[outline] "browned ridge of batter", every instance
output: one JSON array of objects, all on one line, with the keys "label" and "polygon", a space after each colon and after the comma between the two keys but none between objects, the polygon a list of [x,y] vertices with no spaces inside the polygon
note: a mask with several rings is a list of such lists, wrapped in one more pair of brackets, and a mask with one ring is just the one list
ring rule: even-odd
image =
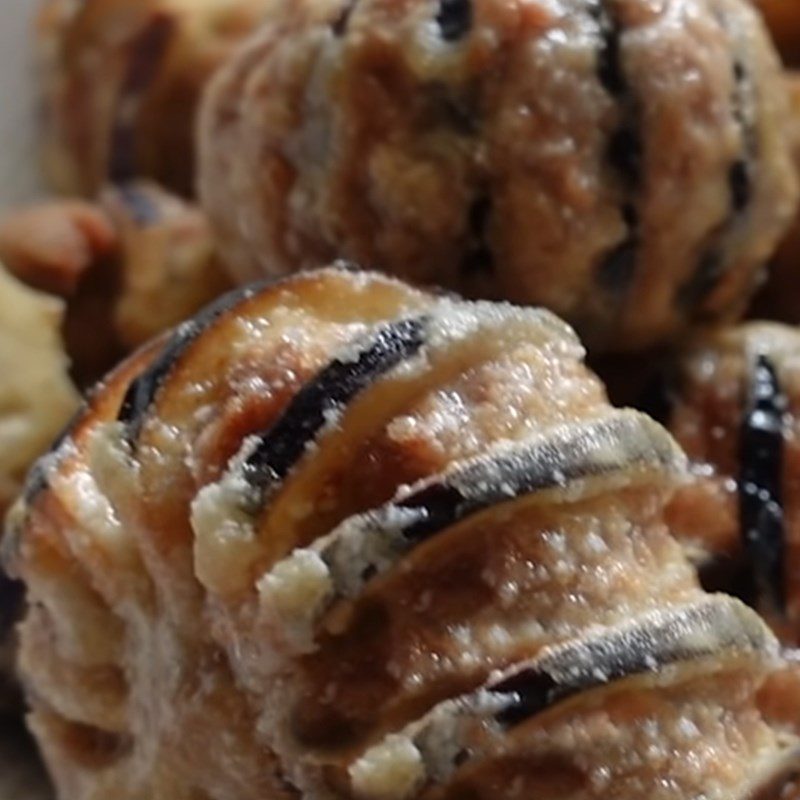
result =
[{"label": "browned ridge of batter", "polygon": [[786,643],[795,646],[800,639],[798,548],[800,537],[797,498],[800,476],[797,449],[798,376],[797,349],[800,344],[800,334],[792,327],[772,323],[754,322],[698,336],[679,355],[670,391],[669,427],[692,460],[695,479],[678,492],[670,511],[671,524],[700,566],[705,585],[739,595],[763,614]]}]

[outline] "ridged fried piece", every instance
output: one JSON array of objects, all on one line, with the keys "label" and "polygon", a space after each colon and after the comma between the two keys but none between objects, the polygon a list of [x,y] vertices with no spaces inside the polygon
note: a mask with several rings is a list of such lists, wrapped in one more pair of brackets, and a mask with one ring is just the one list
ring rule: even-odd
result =
[{"label": "ridged fried piece", "polygon": [[[28,609],[21,630],[21,667],[32,706],[31,722],[61,794],[72,799],[225,800],[352,797],[367,800],[484,796],[638,800],[750,798],[756,785],[788,786],[800,742],[789,709],[800,702],[796,671],[781,660],[775,638],[755,614],[733,598],[704,594],[692,564],[664,522],[665,504],[686,479],[685,457],[664,429],[641,413],[611,409],[573,331],[546,311],[430,295],[389,278],[338,266],[232,292],[127,362],[93,393],[72,428],[35,470],[10,523],[4,562],[28,587]],[[704,735],[703,758],[686,757]]]},{"label": "ridged fried piece", "polygon": [[[433,708],[427,715],[362,755],[348,770],[359,796],[406,798],[414,789],[425,797],[509,797],[582,798],[625,797],[681,798],[685,797],[752,798],[758,788],[797,769],[797,743],[786,740],[768,722],[768,710],[753,702],[753,692],[774,643],[758,618],[732,599],[717,596],[666,612],[658,612],[542,650],[537,657],[498,675],[474,694],[455,698]],[[660,770],[672,758],[678,761],[667,782]],[[384,781],[391,774],[407,778],[392,787]],[[726,714],[732,724],[729,729],[721,718]]]},{"label": "ridged fried piece", "polygon": [[199,190],[236,280],[281,275],[343,256],[418,283],[445,286],[468,295],[545,306],[574,324],[593,351],[633,352],[664,343],[697,322],[741,317],[796,209],[798,193],[786,128],[787,104],[779,61],[761,19],[744,0],[406,0],[299,0],[276,4],[260,31],[215,74],[201,108],[199,130]]},{"label": "ridged fried piece", "polygon": [[0,221],[0,258],[21,282],[65,300],[64,343],[76,382],[85,389],[125,355],[154,336],[186,319],[231,287],[221,265],[207,219],[199,207],[168,192],[153,183],[140,180],[105,189],[97,202],[54,200],[9,210]]},{"label": "ridged fried piece", "polygon": [[800,403],[800,367],[797,360],[800,335],[796,329],[772,323],[752,323],[710,333],[691,342],[680,356],[669,391],[670,407],[669,427],[694,464],[695,479],[678,493],[670,509],[670,523],[692,552],[708,586],[737,594],[761,610],[785,642],[795,645],[800,639],[800,507],[798,503],[800,484],[800,454],[796,444]]},{"label": "ridged fried piece", "polygon": [[[765,283],[755,299],[749,314],[752,319],[771,319],[793,324],[800,324],[800,215],[796,215],[793,222],[771,260]],[[784,73],[790,101],[789,129],[792,145],[794,169],[800,174],[800,72],[793,69]],[[779,1],[780,5],[785,7],[786,11],[796,19],[795,25],[800,47],[800,7]]]},{"label": "ridged fried piece", "polygon": [[52,187],[64,193],[94,197],[107,182],[126,182],[139,177],[151,177],[174,192],[187,196],[193,195],[194,151],[193,128],[196,108],[208,76],[255,27],[272,0],[90,0],[42,0],[36,21],[35,36],[42,107],[43,167]]}]

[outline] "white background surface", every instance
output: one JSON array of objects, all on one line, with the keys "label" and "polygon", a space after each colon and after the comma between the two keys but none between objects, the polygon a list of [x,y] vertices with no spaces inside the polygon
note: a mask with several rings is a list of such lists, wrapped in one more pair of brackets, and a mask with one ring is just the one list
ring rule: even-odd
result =
[{"label": "white background surface", "polygon": [[32,62],[30,50],[30,19],[39,0],[0,0],[0,84],[0,209],[12,203],[26,201],[36,196],[38,181],[38,166],[36,161],[35,134],[35,103],[32,76]]}]

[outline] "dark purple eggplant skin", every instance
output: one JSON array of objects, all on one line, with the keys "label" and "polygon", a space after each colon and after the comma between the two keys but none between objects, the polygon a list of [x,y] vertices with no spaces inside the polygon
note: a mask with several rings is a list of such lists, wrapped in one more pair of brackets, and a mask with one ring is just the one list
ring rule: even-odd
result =
[{"label": "dark purple eggplant skin", "polygon": [[[365,541],[372,537],[388,537],[393,556],[397,561],[427,541],[486,510],[523,501],[525,497],[542,491],[568,489],[579,481],[622,473],[628,475],[640,469],[645,476],[651,471],[665,478],[674,471],[682,471],[674,444],[661,429],[641,415],[621,414],[604,419],[590,421],[543,440],[521,443],[490,453],[427,481],[404,497],[353,518],[349,524],[338,531],[342,537],[355,536]],[[366,563],[361,578],[362,585],[371,581],[379,572],[377,565]],[[334,537],[326,557],[335,558],[334,552],[340,540]],[[405,524],[398,525],[399,512],[404,512]],[[609,459],[608,452],[618,452],[619,458]]]},{"label": "dark purple eggplant skin", "polygon": [[766,607],[771,611],[781,613],[785,611],[786,591],[784,569],[786,549],[782,491],[782,482],[786,431],[785,416],[785,401],[775,367],[766,355],[758,355],[750,373],[750,381],[740,433],[739,447],[740,471],[738,484],[740,523],[746,557],[749,567],[749,603],[760,608]]},{"label": "dark purple eggplant skin", "polygon": [[747,65],[736,57],[732,66],[736,90],[734,98],[734,114],[741,133],[743,148],[741,156],[734,161],[729,170],[729,185],[731,196],[732,210],[735,216],[746,212],[753,198],[753,167],[758,155],[757,133],[754,128],[754,122],[745,111],[743,98],[750,77]]},{"label": "dark purple eggplant skin", "polygon": [[161,387],[179,358],[185,353],[188,347],[220,317],[242,302],[252,297],[267,286],[268,282],[251,285],[234,290],[222,296],[191,319],[179,325],[159,355],[148,368],[132,382],[125,395],[118,414],[118,421],[126,424],[126,436],[129,442],[135,444],[139,436],[148,412],[152,406]]},{"label": "dark purple eggplant skin", "polygon": [[694,274],[678,291],[677,302],[687,315],[693,315],[695,310],[718,285],[732,265],[732,258],[726,255],[726,245],[741,219],[747,212],[754,197],[753,178],[758,149],[757,136],[745,111],[743,96],[750,76],[747,67],[739,58],[734,58],[731,68],[733,73],[735,86],[733,115],[741,132],[742,151],[732,162],[728,171],[728,183],[730,203],[728,216],[711,235],[708,248],[700,256]]},{"label": "dark purple eggplant skin", "polygon": [[470,31],[473,25],[474,10],[473,5],[473,0],[439,0],[439,8],[436,19],[442,38],[449,42],[455,42],[465,37]]},{"label": "dark purple eggplant skin", "polygon": [[243,465],[243,474],[249,485],[257,491],[263,490],[270,482],[283,480],[326,423],[327,415],[338,408],[343,408],[363,390],[397,365],[416,354],[424,346],[426,339],[427,317],[419,316],[389,323],[366,337],[356,359],[352,360],[334,359],[300,389],[278,421],[269,429],[261,434],[259,444]]},{"label": "dark purple eggplant skin", "polygon": [[[147,413],[155,401],[158,392],[174,366],[196,339],[212,326],[219,318],[240,304],[270,288],[280,284],[282,279],[268,279],[237,288],[223,295],[188,320],[177,327],[158,357],[153,362],[130,386],[122,402],[117,419],[127,425],[127,439],[134,444],[138,438]],[[352,262],[340,260],[335,263],[337,271],[360,273],[360,267]]]},{"label": "dark purple eggplant skin", "polygon": [[[743,640],[752,634],[731,628],[720,615],[727,613],[727,600],[704,602],[674,610],[655,619],[645,619],[636,625],[574,642],[562,650],[554,663],[526,668],[487,688],[490,693],[508,697],[509,701],[495,716],[497,722],[508,729],[516,726],[556,704],[577,694],[630,677],[659,672],[669,665],[718,656],[722,650],[742,648]],[[759,644],[750,640],[749,644],[755,649]]]},{"label": "dark purple eggplant skin", "polygon": [[691,277],[684,285],[679,288],[677,295],[677,304],[688,314],[692,314],[694,310],[714,289],[725,270],[725,264],[721,253],[716,244],[702,254]]},{"label": "dark purple eggplant skin", "polygon": [[493,212],[492,201],[488,193],[482,193],[477,196],[471,205],[468,222],[470,241],[468,249],[461,264],[461,270],[465,275],[490,274],[494,271],[495,262],[494,257],[489,241],[489,230],[491,218]]},{"label": "dark purple eggplant skin", "polygon": [[732,201],[732,207],[735,213],[741,213],[746,210],[750,203],[752,195],[752,182],[747,161],[743,159],[739,159],[734,162],[729,171],[729,184]]},{"label": "dark purple eggplant skin", "polygon": [[624,97],[629,90],[629,84],[623,68],[620,50],[620,42],[622,34],[622,29],[610,5],[608,0],[595,0],[592,9],[594,16],[598,23],[601,37],[596,69],[598,78],[608,93],[616,97]]},{"label": "dark purple eggplant skin", "polygon": [[344,36],[347,32],[350,20],[356,4],[357,0],[347,0],[344,6],[333,21],[331,27],[335,36],[339,37]]},{"label": "dark purple eggplant skin", "polygon": [[[601,465],[586,456],[599,434],[612,438],[624,433],[625,420],[612,419],[576,431],[570,441],[540,444],[529,450],[517,449],[478,461],[461,470],[453,477],[426,487],[399,502],[397,507],[415,511],[417,520],[403,530],[401,535],[413,546],[418,545],[466,518],[493,506],[512,501],[524,495],[561,486],[567,481],[584,479],[602,474],[607,465]],[[629,453],[631,463],[646,456],[634,446]]]},{"label": "dark purple eggplant skin", "polygon": [[621,50],[621,41],[625,31],[612,4],[607,0],[593,0],[592,11],[598,26],[600,38],[596,66],[597,77],[604,88],[619,104],[621,112],[620,126],[610,135],[606,154],[607,160],[618,176],[627,196],[622,204],[621,213],[627,225],[627,235],[608,251],[597,266],[596,277],[599,287],[608,293],[618,303],[623,300],[635,277],[640,246],[639,215],[637,207],[641,187],[644,152],[640,123],[639,102],[626,72]]}]

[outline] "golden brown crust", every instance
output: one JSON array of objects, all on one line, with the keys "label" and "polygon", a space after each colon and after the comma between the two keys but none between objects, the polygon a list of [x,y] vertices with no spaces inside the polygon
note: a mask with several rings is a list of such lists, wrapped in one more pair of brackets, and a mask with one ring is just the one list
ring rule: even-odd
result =
[{"label": "golden brown crust", "polygon": [[82,388],[97,380],[125,354],[189,316],[229,288],[206,217],[196,205],[180,199],[150,182],[138,181],[114,188],[108,186],[97,203],[67,200],[44,202],[8,212],[0,221],[0,258],[22,282],[68,301],[64,327],[65,349],[73,363],[73,374]]},{"label": "golden brown crust", "polygon": [[411,1],[396,8],[382,0],[355,3],[302,0],[273,14],[268,24],[220,70],[208,90],[200,124],[200,190],[237,280],[283,274],[342,255],[417,282],[448,286],[467,294],[544,305],[573,322],[594,349],[635,350],[666,340],[695,321],[740,316],[796,206],[797,192],[784,125],[786,109],[777,56],[757,15],[741,0],[650,3],[636,0],[601,3],[480,0],[455,5]]},{"label": "golden brown crust", "polygon": [[114,327],[124,347],[131,350],[194,314],[207,303],[224,293],[230,286],[216,249],[206,217],[199,207],[181,200],[153,184],[139,181],[121,188],[106,188],[100,203],[114,225],[119,239],[120,285],[114,305]]},{"label": "golden brown crust", "polygon": [[[750,312],[750,317],[756,319],[773,319],[792,324],[800,324],[800,216],[797,216],[771,261],[769,271],[763,288],[756,297]],[[800,172],[800,74],[790,70],[785,73],[785,82],[788,88],[790,103],[789,131],[793,146],[794,164],[796,171]]]},{"label": "golden brown crust", "polygon": [[[93,396],[60,445],[40,463],[11,522],[5,562],[29,587],[21,663],[33,708],[32,725],[60,791],[74,800],[155,797],[243,800],[284,797],[402,800],[418,797],[523,797],[525,786],[545,800],[604,798],[603,773],[619,785],[619,800],[750,797],[752,786],[777,776],[792,759],[798,734],[775,710],[781,690],[796,704],[792,672],[779,661],[776,641],[755,615],[735,600],[705,595],[687,558],[664,524],[664,504],[685,478],[684,457],[664,430],[638,412],[612,410],[572,331],[547,312],[433,296],[376,274],[349,271],[341,265],[230,294],[121,367]],[[790,676],[765,695],[776,667]],[[702,737],[704,759],[684,757]],[[548,775],[524,768],[548,760]]]},{"label": "golden brown crust", "polygon": [[694,463],[695,480],[678,492],[669,511],[671,527],[688,544],[711,586],[740,594],[758,607],[788,644],[797,644],[800,618],[800,583],[796,580],[800,553],[800,460],[796,444],[800,387],[796,354],[800,336],[794,328],[776,324],[755,322],[706,334],[689,343],[681,355],[671,390],[670,429]]},{"label": "golden brown crust", "polygon": [[109,180],[116,182],[150,176],[178,194],[192,196],[194,171],[193,125],[196,106],[208,76],[256,25],[268,0],[204,0],[200,2],[161,0],[93,0],[77,3],[67,0],[46,0],[41,6],[35,30],[44,118],[43,164],[52,186],[62,192],[93,197]]}]

